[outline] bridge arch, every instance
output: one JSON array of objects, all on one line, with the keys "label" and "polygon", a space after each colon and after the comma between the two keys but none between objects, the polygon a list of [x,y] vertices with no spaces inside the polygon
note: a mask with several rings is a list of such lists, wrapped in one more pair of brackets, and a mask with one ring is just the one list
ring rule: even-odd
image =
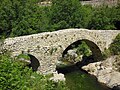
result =
[{"label": "bridge arch", "polygon": [[32,54],[22,51],[22,53],[18,53],[16,54],[18,55],[14,56],[16,60],[20,61],[20,62],[24,63],[24,65],[29,67],[30,69],[31,67],[33,71],[37,71],[40,66],[39,58],[38,60],[37,57],[33,54]]},{"label": "bridge arch", "polygon": [[87,39],[83,39],[75,41],[74,42],[67,46],[67,48],[63,51],[62,56],[63,58],[66,53],[67,55],[67,51],[71,49],[73,49],[73,46],[75,48],[79,46],[82,42],[83,41],[87,44],[90,49],[92,53],[92,58],[93,56],[94,62],[96,62],[102,60],[102,53],[100,49],[95,42],[91,41]]},{"label": "bridge arch", "polygon": [[37,71],[40,66],[40,62],[39,61],[36,57],[31,54],[28,54],[29,58],[30,56],[30,60],[31,64],[30,62],[29,67],[31,67],[33,71]]}]

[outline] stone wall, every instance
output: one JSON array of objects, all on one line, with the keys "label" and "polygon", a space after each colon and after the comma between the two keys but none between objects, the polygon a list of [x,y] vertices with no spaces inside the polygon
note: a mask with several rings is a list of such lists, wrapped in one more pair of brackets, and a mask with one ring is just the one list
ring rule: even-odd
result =
[{"label": "stone wall", "polygon": [[85,1],[81,1],[82,6],[83,5],[87,5],[88,4],[94,6],[99,6],[105,4],[103,5],[113,6],[118,5],[116,4],[120,1],[118,0],[87,0]]},{"label": "stone wall", "polygon": [[[116,37],[119,32],[120,34],[120,30],[96,30],[78,29],[64,29],[66,30],[61,30],[53,32],[48,32],[36,34],[25,36],[17,37],[13,38],[9,38],[5,39],[3,47],[3,49],[7,49],[7,50],[11,51],[12,55],[15,56],[16,56],[22,53],[23,52],[25,52],[36,57],[39,60],[40,66],[37,70],[43,73],[50,73],[54,71],[55,71],[56,67],[57,60],[62,57],[62,54],[65,49],[71,44],[79,40],[88,40],[92,42],[99,47],[100,51],[104,51],[104,49],[109,47],[109,46],[112,42],[115,37]],[[93,48],[95,47],[90,46]]]},{"label": "stone wall", "polygon": [[[118,0],[82,0],[84,1],[80,1],[82,5],[86,5],[99,6],[104,4],[109,6],[113,6],[118,5],[116,4],[120,1]],[[43,6],[51,6],[52,3],[51,0],[44,0],[46,1],[39,2],[38,5]]]}]

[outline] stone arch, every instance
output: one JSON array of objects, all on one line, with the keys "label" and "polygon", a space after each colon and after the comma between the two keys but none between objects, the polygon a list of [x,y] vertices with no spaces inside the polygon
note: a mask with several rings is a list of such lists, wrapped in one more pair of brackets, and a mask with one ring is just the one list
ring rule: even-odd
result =
[{"label": "stone arch", "polygon": [[31,64],[30,62],[29,67],[33,67],[32,68],[33,71],[37,71],[40,66],[40,62],[39,61],[36,57],[31,54],[28,54],[29,58],[30,56],[30,60]]},{"label": "stone arch", "polygon": [[74,47],[79,47],[77,46],[81,44],[81,41],[87,42],[86,43],[92,52],[92,55],[94,59],[94,62],[102,60],[102,54],[100,49],[97,45],[97,44],[92,41],[85,39],[80,39],[82,40],[78,40],[69,45],[63,52],[62,55],[63,58],[66,53],[67,55],[67,52],[70,48],[71,50],[74,44]]},{"label": "stone arch", "polygon": [[33,71],[37,71],[40,66],[40,62],[39,61],[36,57],[35,55],[27,53],[27,52],[22,51],[22,53],[17,53],[16,57],[13,53],[13,57],[14,57],[18,60],[24,63],[26,67],[27,65],[30,69],[31,67]]}]

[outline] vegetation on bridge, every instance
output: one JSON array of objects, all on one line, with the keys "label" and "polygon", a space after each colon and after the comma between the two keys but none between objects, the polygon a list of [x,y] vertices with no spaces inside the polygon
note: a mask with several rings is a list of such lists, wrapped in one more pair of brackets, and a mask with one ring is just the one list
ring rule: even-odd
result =
[{"label": "vegetation on bridge", "polygon": [[118,34],[115,39],[114,39],[112,44],[110,46],[110,48],[109,48],[113,56],[114,55],[120,55],[120,34]]},{"label": "vegetation on bridge", "polygon": [[110,47],[108,49],[104,50],[104,51],[103,55],[105,59],[113,55],[120,55],[120,35],[119,33],[110,45]]},{"label": "vegetation on bridge", "polygon": [[103,54],[104,59],[105,59],[111,56],[116,56],[115,63],[114,64],[117,69],[117,71],[119,71],[120,73],[120,35],[119,33],[113,41],[113,43],[111,43],[110,47],[108,49],[107,48]]}]

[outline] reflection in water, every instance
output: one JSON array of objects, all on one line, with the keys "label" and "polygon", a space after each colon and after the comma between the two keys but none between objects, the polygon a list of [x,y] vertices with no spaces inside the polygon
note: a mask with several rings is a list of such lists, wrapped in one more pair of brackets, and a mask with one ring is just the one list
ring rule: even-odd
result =
[{"label": "reflection in water", "polygon": [[69,90],[112,90],[98,82],[96,77],[93,76],[84,71],[79,69],[79,68],[74,65],[73,66],[69,66],[62,68],[57,68],[57,70],[60,74],[61,73],[65,74],[66,82],[67,86],[71,89]]}]

